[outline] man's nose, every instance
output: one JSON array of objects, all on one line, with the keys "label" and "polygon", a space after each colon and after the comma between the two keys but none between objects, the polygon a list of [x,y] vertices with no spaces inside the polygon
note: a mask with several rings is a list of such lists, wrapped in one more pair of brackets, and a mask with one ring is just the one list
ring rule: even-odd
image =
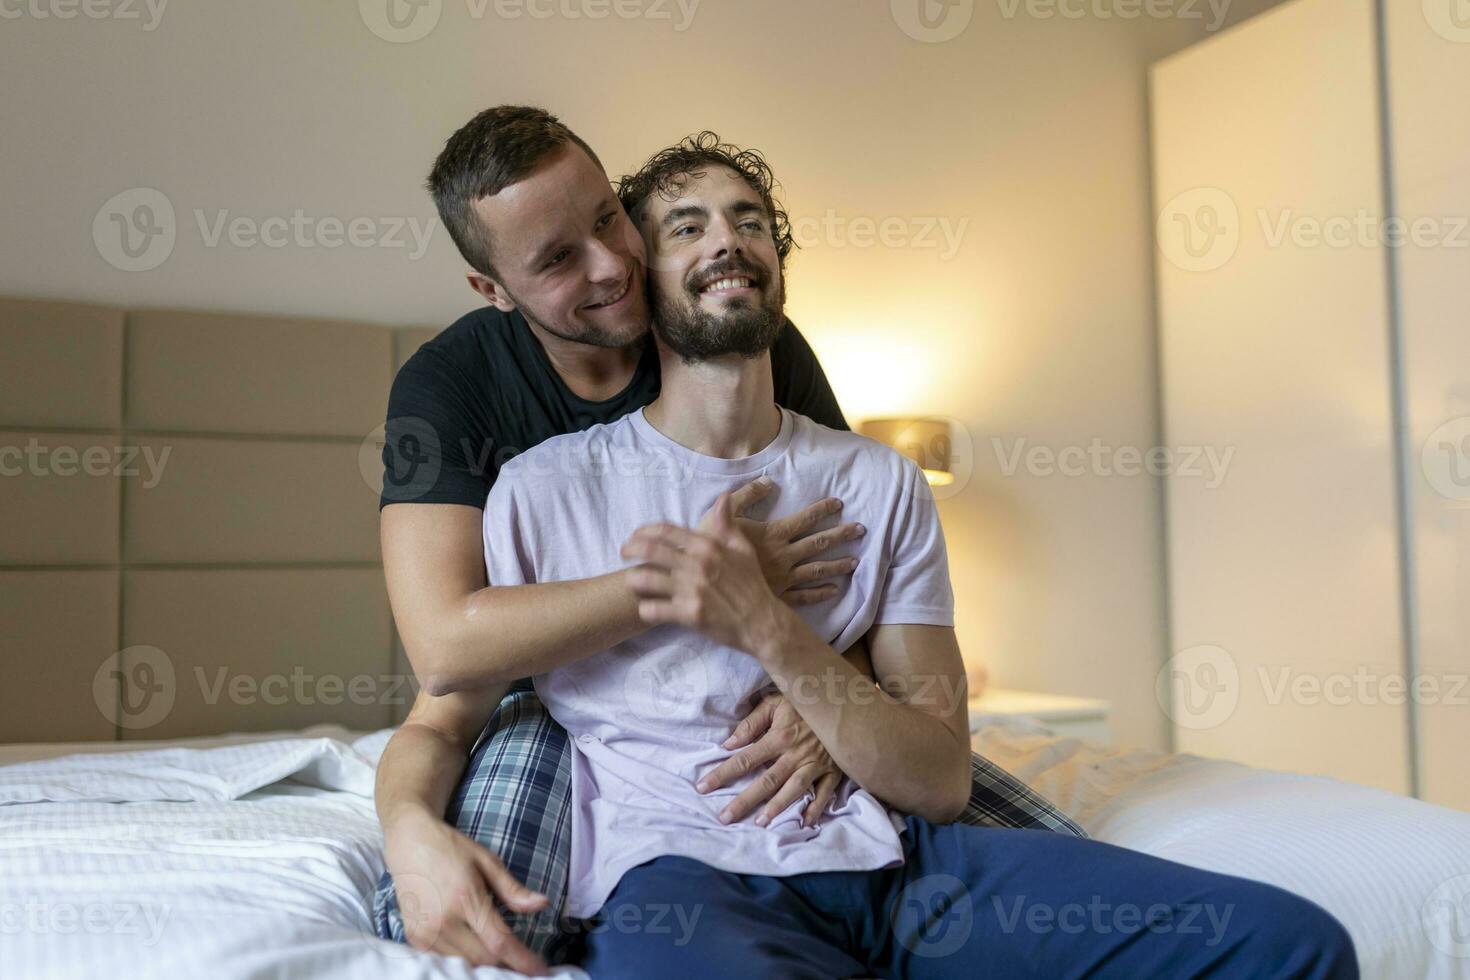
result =
[{"label": "man's nose", "polygon": [[617,282],[626,277],[629,264],[628,257],[619,253],[600,240],[591,245],[588,268],[588,278],[594,282]]},{"label": "man's nose", "polygon": [[735,233],[733,228],[724,219],[717,219],[711,222],[706,232],[705,242],[709,257],[718,258],[742,254],[742,246],[739,237]]}]

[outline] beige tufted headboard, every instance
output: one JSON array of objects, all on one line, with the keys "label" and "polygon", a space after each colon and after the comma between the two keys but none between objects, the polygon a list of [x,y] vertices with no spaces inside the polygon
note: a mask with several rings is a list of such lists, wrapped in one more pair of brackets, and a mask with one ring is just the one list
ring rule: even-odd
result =
[{"label": "beige tufted headboard", "polygon": [[160,310],[133,311],[72,303],[0,299],[0,647],[6,675],[0,687],[0,742],[127,740],[298,728],[325,721],[365,730],[398,722],[412,699],[411,674],[394,635],[382,577],[377,534],[376,444],[395,367],[436,331],[335,321]]}]

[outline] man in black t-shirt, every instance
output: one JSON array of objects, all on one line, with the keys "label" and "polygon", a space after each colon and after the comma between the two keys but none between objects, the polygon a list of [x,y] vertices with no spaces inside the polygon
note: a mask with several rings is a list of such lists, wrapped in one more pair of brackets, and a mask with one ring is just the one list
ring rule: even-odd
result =
[{"label": "man in black t-shirt", "polygon": [[[501,859],[445,823],[444,814],[472,746],[511,683],[532,673],[526,666],[560,656],[571,660],[602,650],[645,630],[624,571],[582,581],[506,587],[487,586],[481,542],[482,508],[501,463],[544,439],[617,418],[652,401],[659,389],[656,353],[649,342],[644,246],[592,150],[550,114],[521,106],[487,109],[450,137],[428,181],[445,225],[472,269],[466,278],[488,306],[466,316],[419,350],[399,372],[389,397],[380,526],[385,574],[396,624],[423,691],[379,762],[376,800],[399,905],[434,911],[404,922],[408,940],[421,947],[537,974],[545,964],[513,935],[494,907],[530,914],[545,904],[507,872]],[[811,792],[811,813],[821,813],[841,774],[810,729],[779,695],[771,695],[746,721],[753,734],[740,758],[766,774],[730,806],[732,820],[781,811]],[[795,606],[832,598],[849,569],[821,556],[861,533],[856,524],[840,523],[841,501],[822,500],[779,522],[742,521],[773,591]],[[788,321],[771,355],[777,402],[832,427],[847,427],[808,344]],[[758,480],[734,494],[739,515],[774,488]],[[861,644],[847,655],[867,666]]]}]

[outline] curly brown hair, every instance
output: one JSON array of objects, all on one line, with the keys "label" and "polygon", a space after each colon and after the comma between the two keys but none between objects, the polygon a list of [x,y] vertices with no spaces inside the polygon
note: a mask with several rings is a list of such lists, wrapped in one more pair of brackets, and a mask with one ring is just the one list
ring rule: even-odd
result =
[{"label": "curly brown hair", "polygon": [[654,154],[637,173],[620,177],[618,181],[618,196],[627,213],[636,222],[642,207],[654,193],[669,200],[675,197],[686,180],[692,176],[702,176],[710,166],[722,166],[734,171],[760,196],[769,216],[779,264],[783,270],[786,257],[796,246],[788,215],[776,202],[774,192],[779,186],[769,165],[759,151],[721,142],[717,134],[707,130],[685,138],[678,143]]}]

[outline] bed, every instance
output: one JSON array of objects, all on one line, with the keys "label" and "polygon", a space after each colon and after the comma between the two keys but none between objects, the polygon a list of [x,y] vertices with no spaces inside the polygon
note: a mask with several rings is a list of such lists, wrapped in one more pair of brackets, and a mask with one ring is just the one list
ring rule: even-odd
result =
[{"label": "bed", "polygon": [[[381,838],[371,805],[373,767],[392,729],[362,735],[331,727],[219,739],[186,739],[108,748],[67,745],[8,746],[0,752],[0,917],[8,976],[43,978],[244,978],[277,977],[489,978],[518,976],[380,941],[371,934],[368,905],[382,867]],[[1365,978],[1470,978],[1470,816],[1371,789],[1180,755],[1113,749],[1014,725],[982,729],[976,742],[991,758],[1021,774],[1075,816],[1095,838],[1194,865],[1268,881],[1309,897],[1334,913],[1354,936]],[[578,978],[583,972],[566,966],[556,972]]]}]

